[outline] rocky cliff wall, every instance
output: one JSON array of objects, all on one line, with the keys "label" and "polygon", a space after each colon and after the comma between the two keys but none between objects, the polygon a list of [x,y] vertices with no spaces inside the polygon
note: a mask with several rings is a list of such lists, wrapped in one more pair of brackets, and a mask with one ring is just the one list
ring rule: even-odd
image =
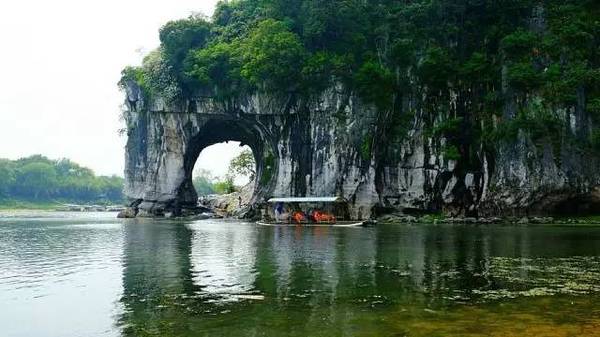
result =
[{"label": "rocky cliff wall", "polygon": [[424,126],[422,109],[417,109],[411,118],[406,136],[391,141],[385,127],[390,122],[373,107],[362,102],[341,88],[333,88],[309,100],[258,94],[242,98],[232,107],[207,98],[196,98],[168,105],[160,99],[146,100],[133,82],[128,84],[125,117],[128,133],[126,153],[126,195],[139,216],[159,216],[169,212],[178,214],[195,206],[197,197],[191,182],[194,165],[202,148],[224,141],[239,141],[253,148],[257,163],[256,188],[251,203],[257,204],[272,196],[344,196],[350,203],[350,213],[353,218],[365,219],[379,212],[398,210],[417,212],[443,212],[454,215],[546,214],[575,209],[594,210],[600,202],[598,166],[597,158],[577,152],[573,146],[563,143],[558,154],[552,146],[535,144],[522,132],[516,140],[506,143],[492,153],[480,151],[480,164],[466,168],[461,162],[447,158],[442,150],[445,140],[431,135]]}]

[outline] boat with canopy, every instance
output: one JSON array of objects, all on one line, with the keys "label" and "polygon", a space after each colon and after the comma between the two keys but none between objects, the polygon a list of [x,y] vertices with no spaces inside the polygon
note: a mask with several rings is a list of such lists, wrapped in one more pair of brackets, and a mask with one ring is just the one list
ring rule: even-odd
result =
[{"label": "boat with canopy", "polygon": [[263,210],[263,220],[258,222],[259,225],[268,226],[324,226],[347,227],[355,227],[365,225],[367,221],[358,221],[350,219],[347,199],[340,197],[278,197],[267,200],[267,206]]}]

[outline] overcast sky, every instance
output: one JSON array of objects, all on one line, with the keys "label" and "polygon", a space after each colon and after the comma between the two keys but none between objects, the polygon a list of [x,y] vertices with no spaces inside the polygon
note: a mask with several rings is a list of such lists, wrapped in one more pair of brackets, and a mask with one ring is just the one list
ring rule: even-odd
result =
[{"label": "overcast sky", "polygon": [[[14,159],[33,154],[42,154],[54,159],[66,157],[91,168],[99,174],[115,174],[122,175],[125,137],[118,136],[117,131],[124,126],[119,117],[123,97],[117,87],[121,69],[126,65],[139,64],[144,54],[158,46],[158,30],[166,21],[189,16],[193,11],[211,15],[218,0],[1,0],[0,6],[0,158]],[[218,175],[223,174],[231,157],[240,151],[234,144],[203,152],[198,164]]]}]

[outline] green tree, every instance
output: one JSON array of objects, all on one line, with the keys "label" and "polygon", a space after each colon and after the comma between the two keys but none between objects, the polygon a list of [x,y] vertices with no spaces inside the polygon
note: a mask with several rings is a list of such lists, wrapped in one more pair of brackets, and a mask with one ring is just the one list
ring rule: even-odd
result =
[{"label": "green tree", "polygon": [[198,176],[193,179],[193,183],[196,191],[199,195],[207,195],[214,194],[215,192],[214,187],[212,182],[210,181],[205,177],[201,176]]},{"label": "green tree", "polygon": [[[238,109],[241,98],[258,90],[295,93],[289,104],[308,104],[331,87],[356,96],[379,111],[374,136],[396,143],[398,134],[406,134],[407,119],[419,112],[425,129],[432,130],[448,121],[461,120],[459,131],[445,134],[450,143],[445,151],[441,142],[434,145],[454,158],[457,154],[478,166],[482,160],[481,142],[487,153],[493,153],[499,139],[491,136],[509,123],[512,130],[526,130],[530,135],[568,129],[568,119],[557,112],[577,114],[577,119],[586,132],[578,137],[579,148],[590,148],[600,120],[596,102],[600,96],[600,26],[598,22],[600,7],[595,0],[535,1],[530,0],[476,1],[427,0],[403,1],[380,0],[238,0],[219,2],[211,22],[201,16],[170,22],[160,31],[161,47],[145,60],[142,68],[126,68],[123,73],[123,81],[136,80],[147,92],[169,98],[184,97],[209,91],[222,101]],[[561,127],[535,128],[547,120],[561,120]],[[538,100],[551,117],[531,112]],[[371,144],[368,152],[387,151],[384,147]],[[569,137],[569,132],[559,132],[554,138]],[[384,159],[388,153],[373,153]],[[469,162],[457,169],[469,167]],[[516,123],[509,121],[518,116]]]},{"label": "green tree", "polygon": [[57,173],[53,165],[42,162],[32,162],[24,165],[17,171],[16,181],[18,185],[19,192],[23,194],[31,194],[36,200],[49,198],[58,184]]},{"label": "green tree", "polygon": [[238,176],[249,177],[250,181],[254,180],[256,173],[256,164],[253,152],[248,149],[243,151],[237,156],[230,161],[229,168],[229,176]]},{"label": "green tree", "polygon": [[67,159],[51,160],[40,155],[36,155],[14,161],[0,159],[0,199],[8,199],[46,201],[57,200],[79,202],[121,202],[123,198],[122,190],[124,182],[122,178],[116,176],[106,177],[97,177],[93,171]]},{"label": "green tree", "polygon": [[151,52],[144,58],[142,66],[142,74],[143,82],[141,84],[146,93],[152,95],[158,95],[170,102],[171,102],[182,96],[182,85],[171,65],[165,59],[161,48],[160,48]]},{"label": "green tree", "polygon": [[170,66],[174,67],[175,71],[180,71],[184,60],[191,49],[204,47],[210,35],[211,25],[203,15],[192,15],[186,19],[178,20],[169,22],[160,29],[159,36],[165,59]]},{"label": "green tree", "polygon": [[214,186],[214,182],[215,178],[213,176],[210,171],[201,169],[194,173],[195,175],[193,179],[193,184],[198,195],[208,195],[216,193]]},{"label": "green tree", "polygon": [[418,69],[420,77],[424,84],[428,85],[432,90],[444,90],[448,88],[448,84],[454,80],[453,76],[454,76],[457,67],[448,50],[441,47],[435,46],[427,49]]},{"label": "green tree", "polygon": [[357,73],[355,80],[356,86],[358,91],[367,102],[375,104],[379,108],[383,110],[388,109],[392,106],[394,93],[394,77],[391,71],[386,67],[374,61],[369,61],[362,65],[362,66]]},{"label": "green tree", "polygon": [[209,47],[192,51],[186,61],[186,65],[187,75],[193,78],[201,84],[214,90],[215,95],[222,100],[236,96],[240,94],[245,86],[245,82],[241,76],[241,60],[238,50],[239,43],[222,43],[213,44]]},{"label": "green tree", "polygon": [[241,44],[241,54],[243,63],[241,73],[251,84],[273,90],[287,90],[297,88],[301,78],[301,70],[304,64],[305,50],[297,34],[290,31],[286,25],[282,22],[270,19],[260,22],[257,26]]},{"label": "green tree", "polygon": [[266,1],[219,1],[215,9],[212,20],[214,26],[212,30],[216,33],[214,37],[216,41],[228,43],[246,36],[248,33],[257,23],[266,18],[266,15],[269,11],[264,10],[262,6]]},{"label": "green tree", "polygon": [[217,194],[228,194],[236,192],[236,188],[234,184],[234,180],[232,176],[228,175],[227,175],[224,180],[216,182],[213,187],[214,189]]},{"label": "green tree", "polygon": [[15,173],[14,164],[8,160],[0,159],[0,197],[7,196],[9,193],[15,182]]},{"label": "green tree", "polygon": [[304,40],[311,50],[325,50],[338,54],[359,54],[363,51],[367,44],[367,38],[366,34],[371,28],[367,20],[368,16],[368,11],[373,11],[373,8],[365,8],[365,1],[355,0],[331,0],[327,1],[315,0],[303,1],[299,17],[302,22],[302,32]]}]

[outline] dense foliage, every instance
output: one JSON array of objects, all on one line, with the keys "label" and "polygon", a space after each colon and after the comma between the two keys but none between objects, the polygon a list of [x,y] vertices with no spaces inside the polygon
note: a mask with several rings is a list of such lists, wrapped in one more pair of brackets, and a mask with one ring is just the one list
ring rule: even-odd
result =
[{"label": "dense foliage", "polygon": [[229,167],[229,174],[233,176],[239,176],[248,177],[250,181],[254,180],[256,173],[256,164],[253,152],[249,149],[246,149],[237,156],[233,158],[230,162]]},{"label": "dense foliage", "polygon": [[115,176],[109,177],[97,176],[89,169],[81,166],[67,159],[54,160],[38,155],[15,160],[0,159],[0,200],[55,201],[120,203],[123,199],[122,191],[123,187],[123,179]]},{"label": "dense foliage", "polygon": [[[406,131],[405,122],[419,110],[430,135],[436,132],[448,159],[461,159],[466,165],[477,164],[483,151],[493,150],[498,142],[521,131],[529,133],[534,141],[561,143],[573,140],[583,150],[600,149],[600,76],[600,2],[593,0],[462,0],[420,0],[402,1],[380,0],[240,0],[219,2],[212,19],[193,17],[168,23],[161,31],[161,47],[147,57],[142,67],[123,70],[123,82],[134,79],[147,93],[175,99],[190,93],[208,93],[229,105],[241,94],[260,90],[293,95],[296,100],[309,97],[336,83],[377,107],[380,115],[375,129],[379,136],[393,142]],[[376,150],[367,137],[359,149],[367,160]],[[578,127],[569,130],[574,118]]]}]

